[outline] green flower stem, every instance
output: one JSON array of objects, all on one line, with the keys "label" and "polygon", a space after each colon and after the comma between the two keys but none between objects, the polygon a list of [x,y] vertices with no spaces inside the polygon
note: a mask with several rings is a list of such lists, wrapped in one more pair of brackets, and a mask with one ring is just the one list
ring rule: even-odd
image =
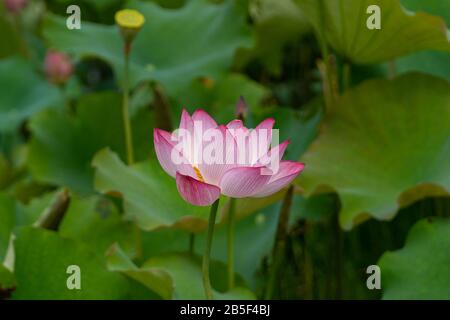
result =
[{"label": "green flower stem", "polygon": [[[322,61],[318,60],[318,68],[320,73],[321,73],[323,85],[324,97],[327,112],[329,112],[336,102],[338,95],[338,90],[336,70],[336,63],[334,55],[330,54],[327,44],[326,39],[324,34],[318,30],[316,30],[316,37],[319,43],[320,48],[322,57]],[[319,1],[319,13],[322,23],[325,21],[325,10],[323,1]]]},{"label": "green flower stem", "polygon": [[291,185],[285,195],[280,212],[278,223],[276,236],[272,256],[272,261],[269,272],[269,278],[268,283],[265,294],[265,299],[269,300],[273,298],[273,294],[275,290],[276,284],[278,283],[280,270],[283,263],[286,249],[286,240],[288,229],[288,224],[290,212],[292,204],[293,192],[294,188]]},{"label": "green flower stem", "polygon": [[230,198],[228,218],[227,239],[227,265],[228,285],[228,289],[231,290],[234,286],[234,246],[235,224],[235,213],[236,201],[234,198]]},{"label": "green flower stem", "polygon": [[25,31],[23,27],[21,15],[17,15],[13,17],[13,27],[17,33],[17,34],[20,38],[20,47],[21,53],[26,59],[30,59],[31,57],[31,53],[28,45]]},{"label": "green flower stem", "polygon": [[[126,149],[127,153],[127,161],[128,165],[134,164],[133,140],[132,135],[131,124],[129,112],[129,60],[130,44],[126,42],[124,53],[124,71],[123,94],[123,102],[122,109],[124,128]],[[136,257],[141,259],[142,255],[142,235],[141,230],[136,222],[134,230],[135,230],[135,241]]]},{"label": "green flower stem", "polygon": [[123,115],[124,127],[125,139],[127,155],[127,161],[130,166],[134,161],[133,142],[132,135],[130,118],[129,113],[129,52],[128,45],[126,45],[124,56],[125,58],[124,65],[125,65],[124,69],[123,98],[123,106],[122,111]]},{"label": "green flower stem", "polygon": [[212,204],[209,218],[207,234],[205,249],[202,265],[203,279],[204,288],[207,300],[212,300],[213,296],[212,289],[210,281],[209,272],[210,257],[211,247],[214,229],[217,212],[219,202],[219,198]]}]

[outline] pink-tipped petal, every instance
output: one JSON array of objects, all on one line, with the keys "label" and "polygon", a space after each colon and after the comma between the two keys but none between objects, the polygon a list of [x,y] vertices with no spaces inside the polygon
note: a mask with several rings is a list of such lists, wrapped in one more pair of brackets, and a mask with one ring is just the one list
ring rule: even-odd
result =
[{"label": "pink-tipped petal", "polygon": [[275,121],[273,118],[267,118],[261,122],[258,126],[251,131],[247,142],[248,158],[250,165],[255,165],[256,161],[267,153],[268,150],[272,141],[272,131]]},{"label": "pink-tipped petal", "polygon": [[193,131],[193,121],[191,117],[188,112],[184,109],[183,108],[182,113],[179,128],[182,129],[186,130],[192,133]]},{"label": "pink-tipped petal", "polygon": [[176,181],[178,190],[183,199],[188,202],[194,205],[201,206],[207,206],[212,204],[216,200],[220,197],[220,189],[216,186],[202,182],[190,176],[182,174],[178,172],[176,174]]},{"label": "pink-tipped petal", "polygon": [[261,172],[261,167],[237,167],[227,171],[223,176],[220,182],[220,187],[224,195],[235,198],[242,198],[251,196],[254,192],[262,188],[269,180],[271,176],[269,175],[263,175]]},{"label": "pink-tipped petal", "polygon": [[244,126],[244,125],[242,121],[243,120],[236,119],[231,121],[226,125],[228,129],[236,129],[243,128]]},{"label": "pink-tipped petal", "polygon": [[304,164],[293,161],[281,161],[280,166],[278,172],[273,175],[270,179],[268,183],[254,193],[253,197],[263,197],[268,196],[282,189],[291,183],[300,173],[304,168]]},{"label": "pink-tipped petal", "polygon": [[194,122],[199,121],[202,123],[202,127],[203,131],[205,131],[212,128],[216,128],[218,126],[215,120],[205,111],[201,109],[197,109],[194,113],[193,112],[192,119]]},{"label": "pink-tipped petal", "polygon": [[170,133],[160,129],[155,128],[153,136],[154,138],[154,145],[157,157],[162,167],[167,173],[173,177],[175,177],[177,169],[174,163],[171,158],[172,154],[172,150],[174,149],[174,145],[170,138]]},{"label": "pink-tipped petal", "polygon": [[275,120],[272,118],[268,118],[264,120],[256,127],[255,126],[255,130],[264,129],[266,129],[271,130],[273,127],[275,123]]},{"label": "pink-tipped petal", "polygon": [[248,107],[244,97],[241,96],[238,101],[236,105],[236,113],[237,117],[245,118],[247,115]]},{"label": "pink-tipped petal", "polygon": [[[195,176],[195,172],[192,167],[187,160],[180,151],[176,150],[176,146],[174,141],[172,140],[172,136],[169,132],[156,128],[154,130],[154,144],[156,153],[158,160],[162,167],[167,173],[173,177],[175,177],[177,171],[193,176]],[[177,158],[173,158],[176,154]]]},{"label": "pink-tipped petal", "polygon": [[277,161],[279,164],[290,142],[289,138],[288,140],[286,140],[280,144],[270,149],[265,156],[259,158],[256,164],[258,166],[265,165],[269,165],[269,163],[274,163],[272,162]]},{"label": "pink-tipped petal", "polygon": [[237,149],[236,150],[236,158],[239,159],[239,165],[249,165],[248,156],[248,147],[247,149],[248,144],[249,134],[250,130],[246,128],[241,120],[236,119],[229,122],[226,126],[228,131],[235,140]]}]

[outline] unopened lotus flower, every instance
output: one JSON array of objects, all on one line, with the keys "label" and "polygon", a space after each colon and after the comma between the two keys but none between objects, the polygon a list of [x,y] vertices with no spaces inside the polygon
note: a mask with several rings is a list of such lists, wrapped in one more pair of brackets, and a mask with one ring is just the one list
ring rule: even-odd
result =
[{"label": "unopened lotus flower", "polygon": [[[273,166],[273,160],[277,161],[282,158],[289,141],[285,141],[277,146],[270,148],[270,143],[272,139],[272,129],[275,121],[270,118],[263,121],[253,130],[246,128],[241,120],[234,120],[226,125],[220,125],[203,110],[197,110],[190,116],[188,112],[183,109],[179,129],[172,133],[159,129],[154,129],[154,143],[157,157],[163,169],[170,175],[175,178],[179,194],[189,203],[200,206],[212,205],[222,194],[232,198],[261,197],[270,195],[278,191],[292,182],[304,168],[304,164],[293,161],[280,161]],[[186,147],[186,141],[194,142]],[[186,134],[191,138],[186,139]],[[265,139],[260,139],[262,135]],[[269,166],[268,159],[271,161]]]},{"label": "unopened lotus flower", "polygon": [[44,65],[44,70],[48,79],[52,82],[56,84],[64,84],[71,76],[73,72],[73,65],[71,60],[69,56],[64,53],[53,50],[49,50],[46,55]]},{"label": "unopened lotus flower", "polygon": [[4,0],[5,7],[9,12],[13,14],[17,14],[21,12],[26,6],[28,2],[27,0]]}]

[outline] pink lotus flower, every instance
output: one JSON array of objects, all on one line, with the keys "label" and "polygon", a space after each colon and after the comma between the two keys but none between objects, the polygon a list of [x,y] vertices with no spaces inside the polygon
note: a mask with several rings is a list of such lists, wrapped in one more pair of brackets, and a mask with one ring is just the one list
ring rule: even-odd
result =
[{"label": "pink lotus flower", "polygon": [[63,84],[69,79],[73,72],[73,65],[69,56],[61,52],[51,50],[47,52],[44,64],[44,70],[46,74],[48,79],[52,82],[56,84]]},{"label": "pink lotus flower", "polygon": [[[247,129],[241,120],[234,120],[226,125],[219,125],[203,110],[197,110],[190,116],[187,111],[183,110],[179,129],[172,133],[159,129],[154,129],[154,143],[157,157],[163,169],[176,180],[178,190],[182,197],[189,203],[200,206],[210,205],[223,194],[232,198],[261,197],[271,195],[291,183],[304,168],[304,164],[292,161],[280,161],[289,142],[285,141],[269,150],[272,137],[272,129],[275,121],[269,118],[263,121],[253,130]],[[217,161],[208,161],[204,159],[206,154],[211,155]],[[275,166],[268,167],[268,159],[273,163],[275,158]],[[209,153],[211,149],[215,150],[216,155]],[[184,142],[193,140],[191,145]],[[263,135],[266,139],[257,140]]]},{"label": "pink lotus flower", "polygon": [[13,14],[17,14],[21,12],[26,6],[28,2],[27,0],[4,0],[5,7],[9,12]]}]

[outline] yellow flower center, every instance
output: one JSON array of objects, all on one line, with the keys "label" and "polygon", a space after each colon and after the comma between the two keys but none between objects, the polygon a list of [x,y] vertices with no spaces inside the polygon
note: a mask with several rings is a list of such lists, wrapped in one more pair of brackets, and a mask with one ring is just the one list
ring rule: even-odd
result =
[{"label": "yellow flower center", "polygon": [[201,182],[205,182],[205,181],[198,167],[194,166],[193,167],[193,168],[198,178]]},{"label": "yellow flower center", "polygon": [[116,22],[120,27],[133,29],[137,29],[141,28],[145,21],[145,19],[143,15],[139,12],[135,10],[129,9],[119,10],[115,15],[115,20]]}]

